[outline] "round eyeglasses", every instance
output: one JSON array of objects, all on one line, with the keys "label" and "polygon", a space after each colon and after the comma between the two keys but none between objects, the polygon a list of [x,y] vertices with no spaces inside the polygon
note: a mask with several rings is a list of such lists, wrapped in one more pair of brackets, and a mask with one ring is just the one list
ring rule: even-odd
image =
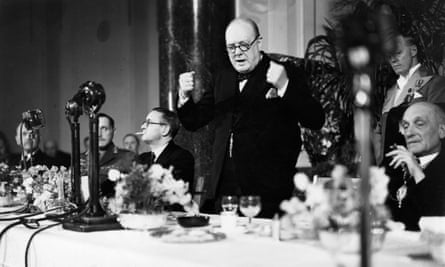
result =
[{"label": "round eyeglasses", "polygon": [[237,48],[238,48],[243,52],[247,52],[253,45],[257,40],[261,39],[261,35],[257,35],[253,41],[249,43],[243,42],[243,41],[237,44],[229,44],[226,46],[226,50],[230,53],[234,54],[235,53]]}]

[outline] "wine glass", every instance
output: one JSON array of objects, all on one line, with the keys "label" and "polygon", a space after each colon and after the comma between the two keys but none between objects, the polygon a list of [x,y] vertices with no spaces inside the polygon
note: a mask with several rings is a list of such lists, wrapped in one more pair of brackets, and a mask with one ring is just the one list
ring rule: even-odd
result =
[{"label": "wine glass", "polygon": [[223,212],[236,213],[238,208],[238,198],[237,196],[229,195],[225,195],[227,196],[223,196],[221,200],[221,204]]},{"label": "wine glass", "polygon": [[242,196],[240,199],[240,210],[244,215],[248,217],[248,226],[250,227],[252,223],[252,218],[258,215],[261,209],[261,201],[259,196],[255,196],[249,195],[251,196]]}]

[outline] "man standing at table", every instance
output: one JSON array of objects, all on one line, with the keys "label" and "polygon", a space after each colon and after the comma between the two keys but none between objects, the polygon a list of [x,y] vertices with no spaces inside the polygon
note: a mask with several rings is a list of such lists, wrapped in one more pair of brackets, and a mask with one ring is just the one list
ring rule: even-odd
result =
[{"label": "man standing at table", "polygon": [[408,147],[400,146],[396,146],[386,155],[390,160],[390,166],[394,168],[402,166],[405,173],[400,177],[391,177],[389,185],[389,196],[387,202],[391,209],[394,220],[403,222],[408,230],[419,230],[418,222],[421,216],[445,216],[445,180],[443,176],[445,172],[445,152],[443,146],[443,140],[445,137],[445,113],[436,105],[425,102],[419,102],[412,105],[406,110],[400,123],[400,128]]},{"label": "man standing at table", "polygon": [[184,127],[189,130],[196,130],[213,120],[215,124],[215,138],[213,146],[213,159],[212,178],[204,183],[208,201],[203,208],[210,212],[220,209],[219,201],[222,195],[260,195],[262,203],[261,217],[272,217],[279,209],[280,202],[291,195],[293,188],[292,178],[296,170],[295,166],[301,147],[300,130],[299,125],[313,129],[318,129],[324,124],[324,113],[320,104],[312,98],[307,88],[304,71],[289,64],[273,62],[265,53],[260,50],[262,38],[257,25],[252,19],[236,18],[226,28],[225,36],[227,53],[233,68],[221,70],[215,78],[215,86],[205,91],[199,102],[195,103],[190,95],[195,86],[193,71],[181,74],[179,80],[178,115]]}]

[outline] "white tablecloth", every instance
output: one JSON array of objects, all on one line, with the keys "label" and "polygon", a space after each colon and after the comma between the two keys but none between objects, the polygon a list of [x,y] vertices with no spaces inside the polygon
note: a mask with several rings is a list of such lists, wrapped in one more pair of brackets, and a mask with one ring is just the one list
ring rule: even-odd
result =
[{"label": "white tablecloth", "polygon": [[[42,232],[36,236],[32,244],[29,257],[30,266],[55,267],[92,267],[105,266],[109,267],[120,266],[130,267],[143,266],[170,266],[174,267],[181,266],[189,267],[226,266],[234,267],[265,266],[302,266],[335,266],[331,255],[315,241],[276,241],[269,237],[263,237],[238,233],[228,235],[226,239],[217,242],[186,244],[165,243],[159,239],[150,236],[147,232],[127,230],[82,233],[65,230],[58,226]],[[398,232],[390,232],[387,236],[383,250],[374,254],[372,261],[374,266],[401,266],[406,267],[413,266],[440,266],[429,259],[427,247],[420,241],[418,233]],[[0,244],[0,266],[9,267],[24,266],[24,254],[26,243],[33,231],[21,226],[14,228],[7,232]],[[342,255],[340,260],[348,266],[358,266],[359,259],[357,255]],[[8,224],[0,223],[0,230]]]}]

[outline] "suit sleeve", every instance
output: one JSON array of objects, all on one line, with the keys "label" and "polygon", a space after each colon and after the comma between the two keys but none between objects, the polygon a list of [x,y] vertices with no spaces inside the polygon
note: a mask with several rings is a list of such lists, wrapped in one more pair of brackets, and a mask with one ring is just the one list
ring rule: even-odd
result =
[{"label": "suit sleeve", "polygon": [[445,103],[445,77],[439,76],[435,76],[431,82],[431,85],[430,85],[426,95],[426,101],[430,102],[431,103]]},{"label": "suit sleeve", "polygon": [[[181,107],[177,111],[179,119],[184,128],[190,131],[195,131],[202,127],[206,125],[213,119],[214,115],[214,89],[212,86],[210,90],[205,90],[200,100],[196,104],[192,97]],[[216,80],[218,83],[220,75],[219,74]]]},{"label": "suit sleeve", "polygon": [[183,182],[188,182],[189,184],[190,191],[192,191],[194,176],[194,159],[193,155],[189,152],[185,150],[180,150],[177,154],[173,160],[174,164],[174,168],[173,173],[175,179],[180,179],[185,181]]},{"label": "suit sleeve", "polygon": [[307,85],[306,75],[303,70],[290,65],[286,63],[285,67],[289,80],[288,86],[283,98],[285,104],[292,114],[296,114],[298,121],[303,127],[316,130],[321,128],[323,126],[325,119],[325,113],[320,103],[312,97]]}]

